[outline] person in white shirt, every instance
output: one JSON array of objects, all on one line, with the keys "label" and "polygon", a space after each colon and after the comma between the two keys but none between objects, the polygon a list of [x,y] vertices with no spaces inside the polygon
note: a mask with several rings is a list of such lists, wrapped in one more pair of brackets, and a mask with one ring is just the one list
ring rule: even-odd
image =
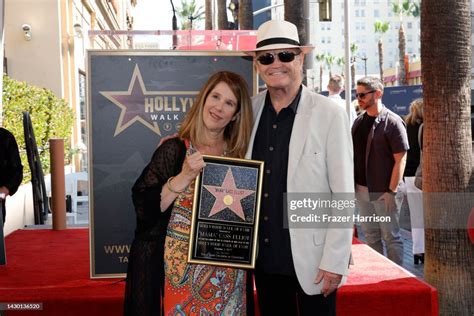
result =
[{"label": "person in white shirt", "polygon": [[[344,78],[340,75],[333,75],[332,77],[331,75],[327,88],[329,93],[328,98],[339,105],[345,110],[346,108],[346,103],[345,99],[342,99],[340,95],[344,88]],[[355,109],[351,104],[350,109],[350,113],[349,120],[351,127],[353,123],[357,116]]]}]

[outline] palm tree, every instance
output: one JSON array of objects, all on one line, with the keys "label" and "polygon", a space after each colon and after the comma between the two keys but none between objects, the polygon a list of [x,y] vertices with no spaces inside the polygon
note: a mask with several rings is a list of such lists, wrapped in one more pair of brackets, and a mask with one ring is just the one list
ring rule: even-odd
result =
[{"label": "palm tree", "polygon": [[332,65],[333,65],[335,60],[335,56],[328,54],[325,58],[326,65],[328,66],[329,72],[329,80],[332,76]]},{"label": "palm tree", "polygon": [[350,47],[351,55],[351,74],[352,88],[356,87],[355,86],[355,57],[358,50],[358,45],[355,43],[351,43]]},{"label": "palm tree", "polygon": [[389,22],[385,22],[377,21],[374,24],[374,29],[375,33],[381,34],[380,35],[378,43],[379,59],[380,76],[380,80],[384,81],[383,66],[383,45],[382,38],[385,33],[389,30],[390,26]]},{"label": "palm tree", "polygon": [[212,30],[213,28],[213,17],[212,4],[212,0],[205,0],[205,30]]},{"label": "palm tree", "polygon": [[[471,38],[470,0],[423,0],[421,4],[421,55],[424,104],[424,128],[423,182],[424,200],[425,238],[425,280],[438,289],[440,315],[474,315],[474,273],[474,247],[469,238],[466,229],[467,220],[472,206],[468,200],[465,204],[463,198],[472,195],[474,181],[472,159],[470,106],[471,102]],[[430,192],[448,192],[443,194]]]},{"label": "palm tree", "polygon": [[241,30],[253,30],[252,0],[240,0],[239,3],[239,26]]},{"label": "palm tree", "polygon": [[181,29],[186,30],[192,29],[193,25],[192,24],[195,20],[199,21],[203,19],[202,15],[204,14],[203,7],[201,6],[197,7],[195,0],[189,0],[189,2],[186,0],[181,0],[181,6],[177,10],[177,14],[180,21]]},{"label": "palm tree", "polygon": [[319,89],[319,91],[322,91],[322,84],[323,70],[325,59],[325,54],[323,53],[319,54],[318,53],[315,57],[316,61],[320,64]]},{"label": "palm tree", "polygon": [[226,0],[217,0],[218,21],[218,29],[221,30],[225,30],[229,29],[229,24],[227,16],[227,11]]},{"label": "palm tree", "polygon": [[398,0],[398,2],[392,2],[392,11],[400,16],[399,39],[399,85],[406,85],[407,83],[406,77],[405,60],[406,43],[405,40],[405,33],[403,25],[403,16],[409,16],[418,17],[420,14],[419,4],[411,0]]},{"label": "palm tree", "polygon": [[344,69],[345,61],[344,57],[339,57],[336,59],[336,63],[341,69],[341,76],[344,76]]}]

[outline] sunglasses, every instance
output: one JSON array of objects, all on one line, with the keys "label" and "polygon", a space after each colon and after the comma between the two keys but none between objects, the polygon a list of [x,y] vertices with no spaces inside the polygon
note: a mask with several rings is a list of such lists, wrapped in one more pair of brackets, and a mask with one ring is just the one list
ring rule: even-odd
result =
[{"label": "sunglasses", "polygon": [[356,98],[360,98],[361,99],[365,97],[366,95],[376,92],[376,90],[374,90],[366,92],[358,93],[355,94]]},{"label": "sunglasses", "polygon": [[263,65],[269,65],[271,64],[275,61],[276,57],[274,56],[278,56],[278,58],[281,62],[286,63],[292,62],[295,58],[295,56],[300,54],[300,52],[296,53],[287,51],[283,51],[276,54],[270,53],[266,53],[257,57],[258,62]]}]

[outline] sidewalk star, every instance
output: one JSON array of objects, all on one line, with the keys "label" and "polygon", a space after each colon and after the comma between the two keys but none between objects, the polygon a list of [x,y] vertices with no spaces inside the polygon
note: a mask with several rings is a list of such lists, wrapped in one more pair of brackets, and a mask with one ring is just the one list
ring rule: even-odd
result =
[{"label": "sidewalk star", "polygon": [[255,192],[254,190],[240,189],[236,187],[234,177],[230,167],[229,167],[223,182],[221,186],[203,185],[216,199],[212,208],[209,214],[209,217],[214,215],[228,208],[241,219],[245,221],[245,216],[241,204],[241,200]]}]

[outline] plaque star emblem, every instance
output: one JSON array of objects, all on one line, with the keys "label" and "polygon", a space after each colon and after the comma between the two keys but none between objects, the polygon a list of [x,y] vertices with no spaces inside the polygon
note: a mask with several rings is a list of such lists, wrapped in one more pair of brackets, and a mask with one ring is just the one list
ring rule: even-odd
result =
[{"label": "plaque star emblem", "polygon": [[161,131],[157,121],[152,119],[151,115],[145,111],[145,102],[147,98],[159,96],[196,95],[198,91],[147,91],[141,74],[138,65],[135,66],[130,82],[129,87],[127,91],[101,91],[99,93],[121,109],[120,116],[115,130],[114,137],[121,133],[135,122],[139,122],[161,136]]},{"label": "plaque star emblem", "polygon": [[243,220],[245,220],[244,210],[242,209],[241,200],[255,192],[254,190],[240,189],[236,187],[234,177],[230,167],[229,167],[223,182],[221,186],[203,185],[216,199],[212,208],[209,214],[209,217],[214,215],[228,208],[230,210],[240,218]]}]

